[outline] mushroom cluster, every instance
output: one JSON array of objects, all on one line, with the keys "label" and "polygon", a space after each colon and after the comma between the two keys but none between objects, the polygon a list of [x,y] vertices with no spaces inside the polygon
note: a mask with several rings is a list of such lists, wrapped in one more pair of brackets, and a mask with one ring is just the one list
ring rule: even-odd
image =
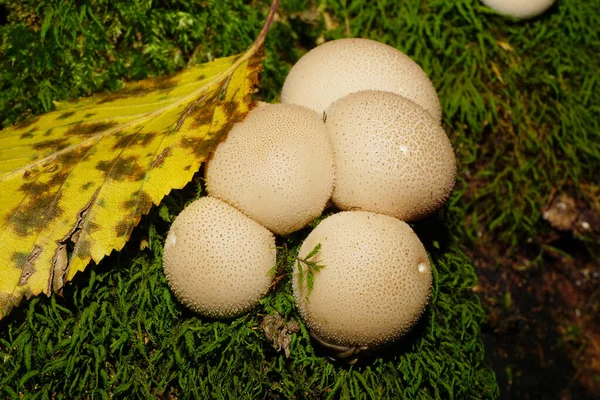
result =
[{"label": "mushroom cluster", "polygon": [[242,122],[235,125],[224,140],[217,146],[207,163],[205,170],[206,189],[209,195],[193,202],[176,217],[167,236],[164,247],[163,266],[167,280],[177,298],[192,310],[209,317],[226,318],[238,316],[256,305],[269,288],[273,277],[270,273],[276,264],[275,233],[285,235],[302,228],[322,213],[333,191],[333,155],[323,121],[317,113],[304,107],[287,104],[267,104],[252,110]]},{"label": "mushroom cluster", "polygon": [[452,146],[441,125],[441,108],[433,85],[418,64],[393,47],[367,39],[342,39],[323,44],[304,55],[291,70],[282,89],[281,104],[267,104],[254,108],[241,123],[236,124],[207,161],[205,175],[208,196],[193,203],[176,218],[167,237],[164,252],[165,274],[176,296],[193,310],[210,317],[225,318],[237,316],[255,306],[271,285],[270,271],[275,264],[275,242],[273,234],[286,235],[299,230],[321,215],[330,200],[342,211],[322,220],[302,243],[292,275],[292,286],[299,313],[313,337],[340,358],[353,363],[361,351],[389,343],[406,333],[422,315],[428,301],[432,278],[431,266],[424,246],[408,224],[433,213],[447,201],[455,184],[456,162]]}]

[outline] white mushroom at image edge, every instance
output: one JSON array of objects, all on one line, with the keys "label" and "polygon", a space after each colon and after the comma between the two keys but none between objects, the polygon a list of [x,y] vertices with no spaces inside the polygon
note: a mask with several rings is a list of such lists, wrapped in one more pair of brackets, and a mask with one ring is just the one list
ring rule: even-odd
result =
[{"label": "white mushroom at image edge", "polygon": [[404,97],[390,92],[374,91],[361,91],[349,95],[333,103],[326,113],[326,126],[333,149],[336,178],[332,200],[341,210],[359,210],[376,212],[392,216],[405,221],[413,221],[431,214],[442,206],[448,199],[454,187],[456,174],[456,161],[452,145],[440,124],[421,107]]},{"label": "white mushroom at image edge", "polygon": [[[300,248],[298,259],[306,261],[306,257],[320,244],[320,250],[310,259],[323,267],[313,275],[313,287],[309,294],[307,277],[309,272],[306,262],[298,261],[294,267],[292,284],[294,296],[301,316],[313,337],[326,346],[338,352],[338,357],[349,357],[374,346],[385,344],[402,336],[416,323],[426,307],[432,282],[431,266],[425,248],[408,224],[392,217],[363,211],[350,211],[338,213],[323,220],[307,237]],[[299,278],[299,265],[303,268],[302,283]]]},{"label": "white mushroom at image edge", "polygon": [[269,272],[276,262],[275,238],[272,233],[231,206],[217,199],[209,197],[203,197],[188,205],[175,219],[165,241],[163,257],[163,267],[169,285],[180,302],[191,309],[205,316],[219,318],[228,318],[237,316],[254,307],[268,290],[272,281]]},{"label": "white mushroom at image edge", "polygon": [[281,94],[281,102],[302,105],[322,114],[333,102],[353,92],[364,90],[379,90],[392,92],[405,96],[425,108],[439,124],[441,120],[441,108],[435,88],[421,67],[408,56],[395,48],[373,40],[356,38],[354,39],[341,39],[327,42],[309,51],[293,66],[284,83]]},{"label": "white mushroom at image edge", "polygon": [[227,202],[275,233],[284,235],[302,228],[322,213],[332,193],[334,180],[333,157],[325,126],[320,115],[304,107],[288,104],[263,105],[251,111],[243,122],[236,124],[215,150],[207,162],[205,176],[207,193]]},{"label": "white mushroom at image edge", "polygon": [[542,14],[554,4],[556,0],[481,0],[483,4],[493,9],[501,14],[519,19],[527,19],[535,17]]}]

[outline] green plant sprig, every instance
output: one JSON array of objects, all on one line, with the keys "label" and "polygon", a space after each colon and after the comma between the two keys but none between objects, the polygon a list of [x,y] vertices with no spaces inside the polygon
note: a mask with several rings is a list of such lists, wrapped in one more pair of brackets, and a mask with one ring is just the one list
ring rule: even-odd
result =
[{"label": "green plant sprig", "polygon": [[326,266],[318,263],[321,262],[313,259],[321,249],[321,245],[319,242],[311,251],[307,256],[303,258],[298,256],[297,258],[298,268],[298,272],[299,286],[302,287],[303,286],[304,278],[303,264],[307,267],[307,271],[306,282],[308,290],[307,289],[306,299],[308,302],[308,297],[313,290],[314,282],[314,273],[319,271]]}]

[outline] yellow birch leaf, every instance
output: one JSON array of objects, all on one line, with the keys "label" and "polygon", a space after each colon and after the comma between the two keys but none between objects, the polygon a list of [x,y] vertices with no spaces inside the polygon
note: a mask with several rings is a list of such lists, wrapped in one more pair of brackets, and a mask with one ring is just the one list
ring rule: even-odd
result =
[{"label": "yellow birch leaf", "polygon": [[98,262],[112,251],[123,247],[140,218],[174,188],[181,188],[189,182],[215,144],[250,110],[251,98],[262,66],[264,39],[277,5],[275,0],[263,29],[248,51],[240,55],[218,59],[169,76],[153,78],[129,84],[119,91],[57,104],[56,110],[0,131],[0,320],[25,297],[57,291],[79,271],[83,271],[91,260]]}]

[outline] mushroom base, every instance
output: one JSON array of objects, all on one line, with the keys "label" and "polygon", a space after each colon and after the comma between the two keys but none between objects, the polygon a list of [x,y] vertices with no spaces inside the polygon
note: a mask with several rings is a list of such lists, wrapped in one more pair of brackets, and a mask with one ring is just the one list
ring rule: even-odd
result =
[{"label": "mushroom base", "polygon": [[313,338],[328,351],[328,358],[333,361],[343,361],[350,365],[353,365],[368,351],[372,348],[368,346],[346,346],[337,344],[326,339],[311,331],[309,335]]}]

